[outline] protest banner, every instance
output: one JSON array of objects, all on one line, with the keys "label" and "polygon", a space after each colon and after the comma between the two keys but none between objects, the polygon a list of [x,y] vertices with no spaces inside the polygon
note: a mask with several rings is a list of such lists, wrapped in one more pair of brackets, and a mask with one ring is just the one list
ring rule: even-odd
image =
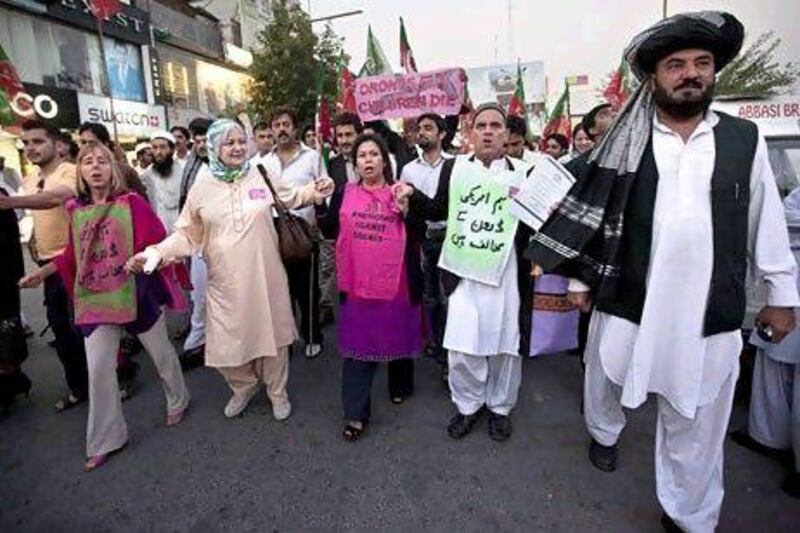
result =
[{"label": "protest banner", "polygon": [[467,78],[463,69],[457,68],[415,73],[366,77],[358,78],[355,83],[355,101],[358,114],[363,121],[381,120],[393,118],[415,117],[427,112],[433,112],[444,116],[458,114],[463,103]]},{"label": "protest banner", "polygon": [[450,182],[447,229],[439,266],[461,277],[499,287],[503,272],[509,259],[517,227],[518,221],[509,211],[509,189],[518,185],[523,177],[522,172],[509,171],[491,172],[481,164],[459,158],[455,163]]},{"label": "protest banner", "polygon": [[73,212],[73,240],[75,247],[77,271],[75,282],[75,323],[79,325],[102,323],[124,324],[135,320],[137,314],[135,279],[125,268],[126,260],[133,255],[133,232],[131,212],[129,206],[117,204],[89,205]]}]

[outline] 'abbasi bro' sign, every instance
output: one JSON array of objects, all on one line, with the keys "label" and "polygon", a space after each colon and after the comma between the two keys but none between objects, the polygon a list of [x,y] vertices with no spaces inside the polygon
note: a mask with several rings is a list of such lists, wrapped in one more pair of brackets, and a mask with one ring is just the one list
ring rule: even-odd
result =
[{"label": "'abbasi bro' sign", "polygon": [[509,210],[509,188],[519,186],[524,176],[524,169],[516,170],[491,171],[479,163],[471,162],[464,158],[458,158],[454,166],[450,181],[447,229],[439,266],[461,277],[495,286],[499,286],[514,243],[518,220]]}]

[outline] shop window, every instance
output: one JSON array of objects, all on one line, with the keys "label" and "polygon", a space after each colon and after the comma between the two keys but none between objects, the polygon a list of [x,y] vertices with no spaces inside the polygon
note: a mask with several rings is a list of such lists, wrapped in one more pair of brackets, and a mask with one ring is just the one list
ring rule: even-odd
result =
[{"label": "shop window", "polygon": [[107,56],[107,73],[103,76],[102,63],[98,37],[90,32],[46,21],[18,13],[0,9],[0,41],[24,81],[93,94],[108,95],[110,86],[111,94],[116,98],[138,101],[145,101],[144,80],[140,50],[137,46],[110,38],[104,38]]}]

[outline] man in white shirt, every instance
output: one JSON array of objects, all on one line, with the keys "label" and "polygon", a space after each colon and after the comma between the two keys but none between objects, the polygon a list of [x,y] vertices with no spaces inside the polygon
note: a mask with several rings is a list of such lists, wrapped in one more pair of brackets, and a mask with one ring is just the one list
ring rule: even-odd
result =
[{"label": "man in white shirt", "polygon": [[[443,287],[449,299],[443,345],[448,351],[448,379],[451,397],[457,411],[446,429],[451,438],[461,439],[470,433],[481,416],[488,411],[488,432],[491,439],[500,442],[508,440],[513,431],[510,415],[516,404],[521,378],[521,355],[529,352],[531,320],[532,284],[529,275],[517,275],[530,270],[530,264],[521,254],[529,239],[530,233],[526,226],[518,225],[514,230],[504,263],[498,265],[498,283],[488,283],[460,275],[443,267],[440,272]],[[506,187],[517,181],[515,174],[529,172],[529,166],[505,156],[504,146],[507,139],[506,112],[498,103],[490,102],[476,107],[471,131],[475,152],[474,156],[461,156],[444,162],[439,178],[440,183],[433,201],[427,194],[406,182],[398,182],[392,189],[401,204],[408,197],[410,213],[432,221],[447,218],[450,211],[451,184],[471,172],[470,166],[479,166]]]},{"label": "man in white shirt", "polygon": [[265,164],[265,161],[270,154],[275,145],[273,133],[270,124],[265,121],[259,121],[253,127],[253,137],[258,151],[251,157],[251,165],[256,166],[259,164]]},{"label": "man in white shirt", "polygon": [[[423,298],[432,327],[433,341],[426,352],[439,363],[443,370],[443,380],[447,380],[447,352],[442,346],[447,313],[447,299],[442,288],[439,273],[438,264],[446,229],[446,221],[427,221],[426,235],[422,245],[422,249],[424,285]],[[426,113],[417,118],[417,142],[421,152],[421,156],[405,165],[401,173],[401,180],[410,184],[430,198],[434,198],[439,184],[439,180],[445,161],[453,157],[442,151],[442,143],[447,133],[445,118],[433,113]]]},{"label": "man in white shirt", "polygon": [[509,115],[508,120],[508,141],[506,144],[506,155],[513,158],[520,159],[530,164],[536,163],[537,154],[526,147],[526,142],[528,131],[526,122],[524,118],[514,115]]},{"label": "man in white shirt", "polygon": [[[616,469],[619,437],[627,422],[623,407],[638,408],[652,392],[659,399],[656,427],[656,490],[663,511],[662,524],[667,531],[713,532],[717,524],[723,497],[723,445],[730,416],[742,342],[740,331],[745,309],[744,281],[748,267],[768,288],[768,305],[759,313],[758,322],[777,343],[795,327],[793,308],[800,304],[795,283],[796,267],[789,245],[785,219],[767,156],[766,145],[751,122],[710,111],[716,72],[733,59],[740,50],[745,30],[736,18],[726,12],[683,13],[663,20],[635,38],[624,54],[642,84],[593,154],[595,166],[578,182],[534,240],[527,254],[545,271],[573,272],[591,286],[596,303],[585,353],[584,416],[591,439],[589,457],[594,467],[609,472]],[[575,279],[570,286],[570,300],[582,308],[590,306],[588,287]]]},{"label": "man in white shirt", "polygon": [[169,130],[175,140],[175,147],[174,158],[178,161],[185,165],[191,152],[190,139],[190,132],[186,127],[180,126],[174,126]]},{"label": "man in white shirt", "polygon": [[[297,118],[292,110],[284,108],[274,111],[271,120],[271,128],[277,144],[265,159],[265,167],[271,169],[274,174],[293,186],[302,186],[327,176],[321,155],[316,151],[306,146],[297,139]],[[310,259],[306,261],[298,261],[286,265],[292,299],[299,306],[301,315],[300,334],[306,344],[306,357],[311,358],[318,356],[321,351],[322,337],[319,320],[319,250],[315,249]],[[314,207],[292,210],[294,214],[303,218],[311,225],[315,225]]]},{"label": "man in white shirt", "polygon": [[175,158],[175,140],[173,135],[166,131],[155,131],[150,138],[150,143],[153,155],[153,164],[140,176],[146,187],[150,203],[164,226],[168,233],[172,232],[179,213],[180,195],[183,170],[183,163]]}]

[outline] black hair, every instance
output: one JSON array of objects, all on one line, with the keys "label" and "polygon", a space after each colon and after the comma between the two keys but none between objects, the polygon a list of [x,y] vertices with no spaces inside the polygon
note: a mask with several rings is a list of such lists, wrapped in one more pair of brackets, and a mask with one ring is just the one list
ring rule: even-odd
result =
[{"label": "black hair", "polygon": [[69,147],[69,154],[72,159],[77,158],[80,148],[73,138],[72,135],[66,132],[62,132],[60,140]]},{"label": "black hair", "polygon": [[306,135],[309,130],[315,133],[316,133],[316,130],[313,124],[307,124],[302,130],[301,139],[305,140],[304,139]]},{"label": "black hair", "polygon": [[332,121],[332,126],[334,133],[337,127],[348,125],[352,125],[359,136],[363,131],[364,127],[358,115],[354,113],[344,112],[335,116]]},{"label": "black hair", "polygon": [[189,122],[188,128],[191,133],[192,137],[202,135],[206,135],[207,131],[211,124],[212,120],[202,117],[198,117]]},{"label": "black hair", "polygon": [[[366,142],[373,142],[379,147],[384,164],[384,177],[387,184],[392,184],[394,180],[392,173],[392,169],[391,160],[389,154],[389,150],[385,141],[380,135],[374,134],[360,134],[354,142],[351,154],[351,159],[355,164],[359,147]],[[359,182],[362,180],[359,176]]]},{"label": "black hair", "polygon": [[267,121],[262,120],[257,122],[256,122],[252,129],[253,129],[253,135],[257,131],[271,130],[271,125],[266,122]]},{"label": "black hair", "polygon": [[527,126],[526,122],[523,118],[516,115],[509,115],[507,119],[507,129],[509,134],[516,134],[525,139],[527,136]]},{"label": "black hair", "polygon": [[273,111],[270,117],[270,125],[278,118],[283,115],[287,115],[291,119],[293,127],[297,127],[298,123],[297,116],[295,112],[291,108],[287,107],[280,107]]},{"label": "black hair", "polygon": [[607,108],[611,108],[612,107],[610,103],[604,103],[596,106],[589,111],[583,118],[582,122],[584,126],[584,131],[591,137],[590,131],[596,124],[596,117],[599,112]]},{"label": "black hair", "polygon": [[575,126],[572,131],[572,139],[574,140],[577,135],[580,131],[582,131],[588,136],[590,135],[585,127],[583,120],[577,124]]},{"label": "black hair", "polygon": [[424,113],[416,119],[417,126],[423,120],[429,120],[433,121],[436,125],[439,133],[446,132],[448,131],[447,125],[445,119],[439,115],[435,113]]},{"label": "black hair", "polygon": [[84,122],[79,126],[78,131],[79,135],[85,131],[89,131],[103,144],[113,150],[110,134],[108,130],[103,124],[95,122]]},{"label": "black hair", "polygon": [[26,120],[22,125],[22,130],[25,132],[40,129],[45,131],[47,135],[53,142],[61,140],[62,136],[61,131],[53,125],[39,120],[32,119],[30,120]]},{"label": "black hair", "polygon": [[180,126],[173,126],[169,131],[174,134],[175,130],[180,131],[187,140],[191,139],[191,136],[189,131],[186,127]]},{"label": "black hair", "polygon": [[556,141],[562,148],[565,151],[569,149],[569,141],[565,135],[558,133],[554,133],[546,136],[544,140],[545,143],[552,139]]}]

